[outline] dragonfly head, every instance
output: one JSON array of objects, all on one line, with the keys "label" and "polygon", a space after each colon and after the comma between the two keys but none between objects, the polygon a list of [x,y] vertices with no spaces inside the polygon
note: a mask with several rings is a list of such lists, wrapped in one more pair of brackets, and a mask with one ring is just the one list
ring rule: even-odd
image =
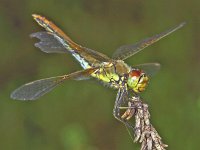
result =
[{"label": "dragonfly head", "polygon": [[138,69],[132,69],[129,74],[128,80],[128,84],[129,88],[131,88],[134,92],[139,93],[145,90],[146,87],[148,83],[149,78],[147,76],[142,70]]}]

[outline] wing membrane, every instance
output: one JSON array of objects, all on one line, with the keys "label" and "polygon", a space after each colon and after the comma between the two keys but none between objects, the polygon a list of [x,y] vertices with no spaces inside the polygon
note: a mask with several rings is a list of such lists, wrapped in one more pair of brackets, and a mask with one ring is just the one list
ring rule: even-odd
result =
[{"label": "wing membrane", "polygon": [[67,51],[65,47],[56,39],[55,38],[51,33],[47,32],[35,32],[37,33],[33,33],[30,35],[33,39],[33,37],[40,39],[40,42],[33,44],[37,47],[40,48],[43,52],[50,53],[66,53]]},{"label": "wing membrane", "polygon": [[[133,142],[134,142],[135,136],[134,127],[129,125],[125,124],[126,130],[127,128],[128,133],[130,136]],[[128,120],[127,122],[129,122]],[[129,124],[131,124],[130,122]]]},{"label": "wing membrane", "polygon": [[96,68],[91,68],[84,70],[75,72],[67,75],[59,76],[48,78],[43,79],[34,81],[23,85],[11,93],[11,97],[12,99],[25,100],[33,100],[37,99],[45,94],[49,92],[53,89],[58,85],[64,81],[66,80],[73,79],[78,80],[82,80],[89,76],[95,71],[96,71]]},{"label": "wing membrane", "polygon": [[136,65],[133,67],[138,68],[144,70],[144,71],[147,75],[152,77],[153,76],[160,70],[161,65],[158,63],[147,63],[143,64]]},{"label": "wing membrane", "polygon": [[141,41],[135,44],[127,45],[122,46],[117,49],[114,53],[113,55],[113,59],[119,59],[123,60],[135,54],[145,48],[149,46],[158,41],[164,37],[179,29],[185,25],[185,23],[182,23],[177,26],[166,31],[161,33],[148,38]]},{"label": "wing membrane", "polygon": [[[50,48],[50,50],[47,49],[46,44],[50,43],[50,46],[55,46],[51,43],[55,43],[56,44],[55,47],[59,46],[58,45],[59,42],[61,46],[63,44],[62,49],[63,47],[67,50],[72,53],[76,53],[78,54],[87,61],[93,61],[90,63],[93,63],[95,61],[110,61],[110,58],[107,56],[103,54],[98,52],[82,46],[74,42],[60,29],[52,22],[49,21],[45,18],[39,15],[33,14],[33,18],[35,19],[38,24],[45,28],[48,32],[49,33],[50,33],[54,36],[49,36],[48,35],[49,39],[44,38],[44,37],[36,33],[37,34],[33,34],[33,36],[38,38],[42,41],[38,43],[36,43],[36,47],[39,47],[42,51],[47,52],[63,52],[62,50],[54,50],[52,51],[52,48]],[[52,37],[56,38],[54,39],[52,39]],[[57,40],[57,42],[54,41]],[[53,42],[50,41],[52,40]],[[39,33],[41,33],[40,31]]]}]

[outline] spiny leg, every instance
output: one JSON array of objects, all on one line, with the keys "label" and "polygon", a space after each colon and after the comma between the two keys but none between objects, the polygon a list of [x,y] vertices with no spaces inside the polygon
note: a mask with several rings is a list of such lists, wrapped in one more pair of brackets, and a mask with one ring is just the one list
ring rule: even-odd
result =
[{"label": "spiny leg", "polygon": [[127,121],[131,119],[135,113],[136,109],[135,111],[135,106],[132,104],[134,103],[128,102],[128,107],[120,107],[120,109],[126,109],[126,110],[122,116],[120,117],[123,119],[127,120]]},{"label": "spiny leg", "polygon": [[118,107],[121,109],[126,109],[126,110],[122,116],[120,117],[123,119],[127,120],[127,121],[131,119],[139,109],[142,109],[142,102],[139,96],[135,95],[134,95],[128,98],[128,106],[122,107]]},{"label": "spiny leg", "polygon": [[113,114],[115,118],[124,124],[125,124],[125,126],[133,131],[134,131],[134,127],[128,122],[125,120],[121,118],[120,109],[120,108],[124,102],[124,99],[127,98],[128,94],[128,92],[126,88],[126,87],[122,88],[119,88],[116,99],[113,111]]}]

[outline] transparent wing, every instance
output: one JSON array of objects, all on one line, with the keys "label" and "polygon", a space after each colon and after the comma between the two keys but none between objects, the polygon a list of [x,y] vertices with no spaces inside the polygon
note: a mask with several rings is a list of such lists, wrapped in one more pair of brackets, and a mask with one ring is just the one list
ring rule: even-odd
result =
[{"label": "transparent wing", "polygon": [[153,36],[143,40],[135,44],[127,45],[125,45],[120,47],[115,51],[113,55],[113,59],[118,59],[123,60],[135,54],[145,48],[149,46],[158,41],[164,37],[179,29],[185,25],[185,22],[182,23],[175,27],[159,34]]},{"label": "transparent wing", "polygon": [[33,33],[30,35],[33,39],[33,37],[40,39],[40,42],[33,44],[37,47],[40,48],[43,52],[50,53],[66,53],[67,51],[65,47],[56,39],[55,38],[51,33],[47,32],[35,32],[37,33]]},{"label": "transparent wing", "polygon": [[[65,42],[64,46],[58,39],[60,39],[55,35],[49,32],[36,32],[31,34],[30,37],[34,38],[38,38],[40,41],[34,44],[37,47],[42,51],[46,53],[61,53],[72,52],[76,49],[74,47],[70,47],[69,44],[67,48],[66,45],[67,45]],[[98,52],[85,47],[81,47],[80,45],[81,48],[79,49],[82,49],[80,53],[83,55],[85,54],[85,56],[88,55],[88,57],[92,57],[96,59],[101,61],[105,61],[105,57],[107,57],[102,54]],[[107,60],[108,62],[108,59]]]},{"label": "transparent wing", "polygon": [[[43,51],[49,53],[55,52],[57,53],[61,53],[67,51],[72,52],[70,53],[75,53],[79,55],[87,61],[104,61],[106,62],[110,61],[110,58],[107,56],[101,53],[82,46],[78,44],[73,41],[60,29],[52,22],[46,19],[46,18],[39,15],[34,14],[32,15],[36,22],[43,27],[48,31],[47,34],[46,34],[42,32],[35,33],[30,36],[38,38],[42,41],[38,43],[36,43],[36,47],[38,47]],[[50,47],[50,49],[47,48]],[[65,50],[63,48],[64,46]],[[92,65],[93,62],[91,62]],[[51,34],[52,36],[49,35]]]},{"label": "transparent wing", "polygon": [[152,77],[153,76],[160,70],[161,66],[159,63],[145,63],[143,64],[136,65],[132,68],[137,68],[143,70],[148,76]]},{"label": "transparent wing", "polygon": [[23,85],[15,90],[11,93],[11,97],[12,99],[23,100],[33,100],[37,99],[43,95],[49,92],[54,88],[61,83],[66,80],[72,79],[79,80],[83,80],[87,77],[91,75],[95,70],[96,72],[96,68],[89,68],[89,69],[78,71],[67,75],[59,76],[48,78],[43,79],[34,81]]},{"label": "transparent wing", "polygon": [[125,124],[126,130],[127,128],[128,133],[130,136],[133,142],[134,142],[135,134],[134,130],[135,130],[133,126],[131,126],[130,127],[131,123],[129,123],[130,125],[128,125],[128,122],[131,122],[129,121],[128,121],[127,120],[127,124]]}]

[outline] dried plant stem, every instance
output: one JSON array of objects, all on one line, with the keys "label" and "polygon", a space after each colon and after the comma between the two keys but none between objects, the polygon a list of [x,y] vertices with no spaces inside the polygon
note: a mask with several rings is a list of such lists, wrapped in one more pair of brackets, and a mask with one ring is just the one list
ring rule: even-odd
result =
[{"label": "dried plant stem", "polygon": [[148,110],[148,105],[142,102],[142,101],[139,97],[131,96],[133,97],[129,98],[127,110],[125,112],[122,116],[122,118],[127,120],[127,121],[134,116],[135,117],[134,138],[134,142],[138,142],[141,143],[141,150],[165,150],[166,147],[168,147],[168,145],[162,143],[161,138],[156,130],[153,126],[150,121],[150,114]]}]

